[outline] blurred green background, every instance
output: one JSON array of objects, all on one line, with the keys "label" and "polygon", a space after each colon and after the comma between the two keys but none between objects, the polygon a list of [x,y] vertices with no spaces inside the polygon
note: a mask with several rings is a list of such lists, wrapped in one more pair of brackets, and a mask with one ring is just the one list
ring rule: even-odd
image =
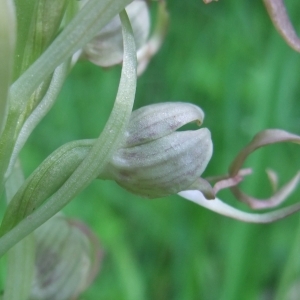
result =
[{"label": "blurred green background", "polygon": [[[96,181],[63,210],[69,216],[84,220],[99,236],[105,254],[99,275],[91,287],[80,299],[130,300],[201,299],[207,300],[300,299],[300,213],[270,225],[248,225],[216,214],[176,196],[149,201],[130,194],[112,182]],[[167,1],[171,19],[167,37],[161,51],[154,57],[145,73],[139,78],[135,108],[153,103],[169,101],[185,101],[199,105],[207,113],[204,125],[211,130],[214,144],[214,155],[205,173],[206,176],[226,173],[229,165],[237,153],[258,131],[268,128],[279,128],[300,134],[300,56],[288,47],[276,32],[261,1],[245,0],[231,0],[205,5],[199,0]],[[30,174],[44,158],[61,145],[71,140],[97,137],[106,122],[114,101],[120,74],[120,67],[104,70],[84,61],[77,65],[68,78],[54,108],[33,133],[21,156],[26,175]],[[254,174],[243,183],[243,188],[253,195],[263,197],[269,195],[270,188],[264,172],[265,167],[271,167],[280,173],[280,182],[284,183],[300,168],[299,149],[294,145],[277,145],[259,151],[250,158],[247,165],[254,167]],[[300,1],[290,0],[287,4],[296,27],[300,28]],[[222,192],[219,197],[245,210],[246,206],[237,204],[229,192]],[[299,190],[290,198],[289,203],[299,200]],[[293,299],[291,293],[298,289]]]}]

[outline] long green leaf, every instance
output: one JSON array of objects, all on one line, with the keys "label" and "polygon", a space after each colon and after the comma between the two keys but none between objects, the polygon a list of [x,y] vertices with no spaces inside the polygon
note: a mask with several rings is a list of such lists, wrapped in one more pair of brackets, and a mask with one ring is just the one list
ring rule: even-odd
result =
[{"label": "long green leaf", "polygon": [[54,38],[59,28],[68,0],[41,0],[31,1],[15,0],[17,19],[17,28],[18,34],[15,55],[14,79],[16,79],[39,57],[48,46]]},{"label": "long green leaf", "polygon": [[21,150],[32,132],[38,124],[46,115],[52,107],[55,102],[60,91],[63,85],[65,79],[68,73],[69,63],[64,63],[55,70],[52,77],[51,82],[47,91],[45,95],[38,105],[33,111],[27,119],[23,125],[17,138],[12,152],[8,169],[6,173],[9,174],[15,163]]}]

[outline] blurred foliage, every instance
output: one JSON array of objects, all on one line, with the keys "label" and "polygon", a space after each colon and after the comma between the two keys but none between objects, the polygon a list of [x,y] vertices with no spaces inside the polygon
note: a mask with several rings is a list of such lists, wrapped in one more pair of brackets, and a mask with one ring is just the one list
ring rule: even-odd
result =
[{"label": "blurred foliage", "polygon": [[[105,254],[101,271],[92,287],[83,295],[81,299],[130,300],[201,299],[208,300],[289,299],[286,293],[300,276],[300,257],[297,250],[300,246],[300,215],[297,214],[277,223],[268,225],[249,225],[220,216],[186,201],[177,196],[149,201],[129,194],[114,183],[96,181],[64,210],[67,215],[81,219],[91,226],[100,238]],[[204,125],[211,130],[214,143],[214,155],[204,175],[225,174],[235,155],[258,131],[268,128],[279,128],[300,134],[300,56],[288,47],[274,29],[261,1],[243,0],[231,0],[205,5],[199,0],[167,1],[171,19],[168,35],[161,50],[138,81],[135,108],[152,103],[168,101],[187,101],[201,106],[206,113]],[[75,139],[96,137],[104,126],[112,106],[118,85],[120,67],[104,70],[86,62],[80,62],[71,73],[55,106],[32,135],[21,156],[26,175],[30,174],[46,156],[62,144]],[[279,145],[257,152],[249,161],[255,172],[243,185],[247,191],[256,196],[266,196],[270,191],[264,170],[268,166],[280,172],[280,183],[286,182],[300,167],[299,152],[295,145]],[[295,17],[300,8],[300,1],[292,0],[287,3],[296,27],[300,28],[300,20]],[[221,192],[220,197],[230,203],[235,203],[230,192]],[[298,189],[290,203],[297,199]],[[236,204],[241,208],[247,210],[246,206]]]}]

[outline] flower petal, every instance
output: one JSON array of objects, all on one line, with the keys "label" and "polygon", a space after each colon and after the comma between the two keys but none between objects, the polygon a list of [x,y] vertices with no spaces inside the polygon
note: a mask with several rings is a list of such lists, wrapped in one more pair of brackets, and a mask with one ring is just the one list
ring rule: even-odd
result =
[{"label": "flower petal", "polygon": [[293,26],[289,17],[283,0],[264,0],[267,10],[272,21],[279,33],[290,47],[295,50],[295,51],[300,52],[300,39],[297,34]]},{"label": "flower petal", "polygon": [[203,123],[204,117],[204,112],[197,106],[189,103],[179,102],[167,102],[165,103],[161,103],[145,106],[134,111],[132,113],[126,134],[126,140],[124,144],[125,147],[130,147],[149,142],[167,135],[175,131],[184,125],[195,121],[199,126]]},{"label": "flower petal", "polygon": [[197,204],[217,213],[241,221],[251,223],[271,223],[286,217],[300,210],[300,203],[295,204],[288,207],[284,208],[271,212],[260,214],[249,213],[241,211],[225,203],[221,200],[217,198],[213,200],[207,200],[200,191],[193,190],[191,191],[183,191],[177,194],[182,197]]}]

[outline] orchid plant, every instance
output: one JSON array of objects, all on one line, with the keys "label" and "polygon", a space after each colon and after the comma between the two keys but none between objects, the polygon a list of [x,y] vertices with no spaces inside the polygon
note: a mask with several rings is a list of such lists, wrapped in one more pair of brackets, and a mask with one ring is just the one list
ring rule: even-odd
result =
[{"label": "orchid plant", "polygon": [[[193,122],[200,126],[204,120],[204,111],[194,104],[179,102],[170,102],[148,105],[132,112],[138,76],[144,72],[151,58],[159,49],[165,36],[169,18],[164,0],[156,4],[156,24],[150,35],[150,25],[149,2],[127,0],[44,0],[38,1],[0,0],[0,165],[1,189],[5,194],[7,204],[0,227],[0,256],[7,254],[7,277],[2,298],[6,300],[31,299],[75,299],[93,280],[101,263],[102,251],[96,236],[81,222],[69,219],[60,211],[95,179],[112,180],[131,193],[150,199],[176,194],[220,214],[246,222],[267,223],[278,220],[300,210],[299,203],[262,214],[244,212],[227,204],[217,197],[217,192],[228,187],[237,199],[255,210],[276,207],[282,204],[295,189],[300,181],[300,171],[283,187],[278,188],[277,174],[269,169],[268,173],[274,193],[269,199],[257,199],[242,192],[238,184],[251,173],[251,168],[244,169],[243,164],[247,157],[257,149],[276,143],[300,143],[300,136],[278,129],[271,129],[260,132],[238,154],[229,168],[228,174],[205,178],[201,177],[213,154],[213,143],[209,129],[201,128],[196,130],[178,131],[184,125]],[[53,106],[67,76],[79,59],[88,60],[101,67],[109,67],[122,63],[121,77],[114,105],[106,125],[98,138],[73,141],[60,147],[44,160],[28,178],[24,178],[18,157],[30,134]],[[282,0],[265,0],[266,7],[276,28],[292,48],[299,52],[300,41],[290,21]]]}]

